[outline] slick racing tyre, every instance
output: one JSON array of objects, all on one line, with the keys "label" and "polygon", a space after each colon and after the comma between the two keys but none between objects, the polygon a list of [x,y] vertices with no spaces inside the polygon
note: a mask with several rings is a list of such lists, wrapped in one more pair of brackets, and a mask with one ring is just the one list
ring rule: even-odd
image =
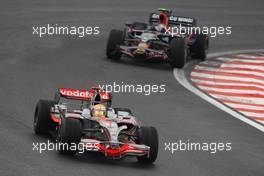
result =
[{"label": "slick racing tyre", "polygon": [[119,30],[114,30],[116,29],[112,30],[111,30],[108,40],[107,44],[106,53],[106,54],[109,59],[118,60],[121,58],[122,53],[120,51],[119,46],[123,44],[124,40],[124,32]]},{"label": "slick racing tyre", "polygon": [[50,113],[51,107],[52,107],[56,104],[55,103],[54,101],[44,100],[39,100],[36,106],[35,111],[34,117],[34,121],[33,125],[35,134],[40,135],[46,134],[51,130],[56,127],[54,123],[50,117]]},{"label": "slick racing tyre", "polygon": [[118,114],[119,110],[121,112],[126,112],[130,114],[131,115],[132,115],[132,111],[128,108],[114,108],[115,113]]},{"label": "slick racing tyre", "polygon": [[195,59],[205,60],[206,56],[206,51],[208,47],[209,43],[208,38],[207,36],[202,34],[199,34],[195,36],[195,40],[194,44],[190,46],[190,50],[191,56],[194,60]]},{"label": "slick racing tyre", "polygon": [[78,148],[77,147],[81,139],[81,124],[80,120],[72,118],[65,118],[61,120],[61,125],[59,126],[58,137],[58,141],[60,145],[59,149],[59,153],[61,154],[68,155],[75,155],[78,150]]},{"label": "slick racing tyre", "polygon": [[138,142],[139,144],[143,144],[150,147],[150,150],[149,157],[146,155],[137,157],[138,161],[142,163],[149,164],[153,163],[156,159],[158,154],[158,142],[159,144],[158,134],[156,128],[152,127],[140,127],[138,131]]},{"label": "slick racing tyre", "polygon": [[168,54],[169,58],[169,62],[172,68],[180,68],[184,67],[185,64],[187,59],[187,53],[185,39],[183,38],[173,38],[171,41],[170,45],[170,49]]}]

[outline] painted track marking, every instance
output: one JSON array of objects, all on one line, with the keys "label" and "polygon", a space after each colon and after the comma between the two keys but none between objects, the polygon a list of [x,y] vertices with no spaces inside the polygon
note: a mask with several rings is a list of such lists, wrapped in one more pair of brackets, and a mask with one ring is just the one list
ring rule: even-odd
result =
[{"label": "painted track marking", "polygon": [[[257,50],[245,50],[208,54],[208,60],[199,64],[193,73],[192,72],[189,80],[187,77],[186,71],[192,66],[191,63],[187,64],[184,69],[174,69],[173,73],[178,82],[195,94],[228,113],[240,120],[264,132],[264,109],[262,109],[264,106],[263,99],[264,101],[264,78],[263,74],[264,70],[264,57],[260,54],[249,54],[252,53],[263,53],[264,49]],[[223,67],[220,73],[217,73],[219,66]],[[197,87],[193,84],[198,84]],[[248,53],[246,54],[240,54],[242,53]]]}]

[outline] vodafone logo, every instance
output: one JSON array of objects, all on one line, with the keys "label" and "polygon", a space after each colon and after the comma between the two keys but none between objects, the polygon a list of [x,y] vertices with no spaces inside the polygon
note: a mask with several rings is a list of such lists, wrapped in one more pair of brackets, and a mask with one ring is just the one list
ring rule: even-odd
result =
[{"label": "vodafone logo", "polygon": [[64,89],[60,89],[60,93],[65,96],[75,97],[84,98],[91,98],[93,97],[93,93],[89,91],[85,90],[80,90]]},{"label": "vodafone logo", "polygon": [[101,98],[105,100],[109,99],[109,94],[105,92],[104,93],[100,93]]}]

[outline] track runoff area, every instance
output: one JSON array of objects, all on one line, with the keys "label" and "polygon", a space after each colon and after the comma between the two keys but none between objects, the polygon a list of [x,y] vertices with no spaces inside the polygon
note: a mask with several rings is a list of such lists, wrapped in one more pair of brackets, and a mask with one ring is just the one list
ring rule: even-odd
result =
[{"label": "track runoff area", "polygon": [[260,49],[258,50],[248,50],[229,52],[217,53],[209,54],[207,60],[197,64],[191,63],[187,64],[183,70],[175,69],[174,74],[175,78],[185,87],[197,95],[221,109],[254,127],[264,132],[264,50]]}]

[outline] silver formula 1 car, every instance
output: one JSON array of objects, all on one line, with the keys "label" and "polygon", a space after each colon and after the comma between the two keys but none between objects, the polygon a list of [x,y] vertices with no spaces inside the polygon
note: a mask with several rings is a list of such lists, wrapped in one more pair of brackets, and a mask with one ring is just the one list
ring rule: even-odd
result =
[{"label": "silver formula 1 car", "polygon": [[[109,158],[115,159],[130,156],[138,157],[137,158],[139,162],[148,163],[152,163],[156,160],[158,152],[158,135],[157,130],[153,127],[147,127],[141,126],[139,121],[132,113],[130,109],[124,108],[111,108],[112,97],[111,94],[97,87],[93,87],[89,90],[80,90],[60,88],[53,101],[45,100],[39,100],[36,106],[34,118],[34,130],[37,135],[48,134],[53,134],[59,144],[64,144],[59,149],[59,153],[73,155],[77,153],[80,148],[90,151],[96,151]],[[93,108],[99,106],[106,107],[106,113],[99,117],[93,114]],[[78,145],[78,148],[73,146]]]}]

